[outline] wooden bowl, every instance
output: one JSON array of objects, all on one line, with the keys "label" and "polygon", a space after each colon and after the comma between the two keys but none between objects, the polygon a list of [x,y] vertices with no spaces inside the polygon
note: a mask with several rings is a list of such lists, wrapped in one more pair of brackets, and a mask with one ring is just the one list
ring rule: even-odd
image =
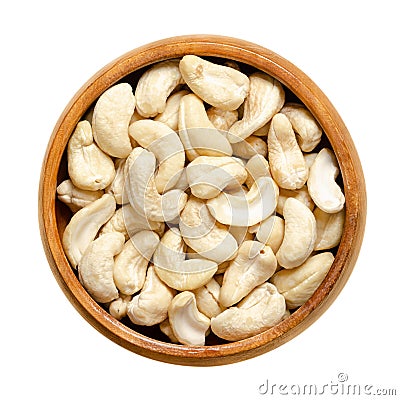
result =
[{"label": "wooden bowl", "polygon": [[[359,253],[365,227],[366,211],[366,196],[364,179],[360,161],[350,135],[339,115],[328,99],[310,78],[288,61],[273,52],[255,44],[234,38],[205,35],[195,35],[170,38],[152,43],[133,50],[107,65],[90,79],[77,93],[69,103],[60,117],[51,136],[43,163],[39,191],[39,222],[43,244],[52,272],[66,296],[83,317],[100,332],[118,344],[138,354],[161,361],[179,364],[200,366],[228,364],[250,358],[272,350],[299,334],[317,319],[330,305],[344,286],[353,268]],[[119,81],[132,81],[141,73],[141,69],[163,60],[182,57],[187,54],[227,59],[246,64],[250,70],[255,68],[265,72],[276,78],[286,87],[288,98],[298,99],[305,104],[321,125],[338,160],[341,172],[343,188],[346,199],[346,217],[343,235],[336,252],[334,263],[325,279],[310,299],[287,319],[263,333],[247,339],[231,343],[220,341],[216,338],[203,347],[194,347],[165,343],[163,336],[154,330],[130,326],[115,319],[91,298],[81,285],[67,259],[61,243],[62,234],[71,215],[67,207],[56,199],[56,186],[67,177],[65,149],[76,124],[95,101],[106,89]]]}]

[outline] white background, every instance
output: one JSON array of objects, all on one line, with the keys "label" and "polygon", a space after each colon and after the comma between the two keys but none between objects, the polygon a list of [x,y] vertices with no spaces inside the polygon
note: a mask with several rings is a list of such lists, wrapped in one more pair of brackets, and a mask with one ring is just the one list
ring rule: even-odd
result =
[{"label": "white background", "polygon": [[[38,0],[9,2],[2,6],[0,19],[1,55],[1,216],[2,237],[1,246],[1,374],[0,397],[10,399],[70,399],[145,398],[181,399],[187,397],[245,399],[268,398],[258,394],[258,387],[268,379],[271,384],[335,384],[339,372],[348,373],[349,383],[368,384],[400,390],[397,365],[400,357],[398,300],[400,279],[398,198],[400,149],[399,114],[400,67],[398,38],[400,34],[395,1],[241,1],[109,1],[88,1],[48,2]],[[86,80],[111,60],[140,45],[165,37],[193,33],[214,33],[242,38],[267,47],[293,62],[316,82],[336,107],[350,131],[361,158],[367,183],[368,215],[364,242],[357,264],[346,286],[329,310],[306,331],[278,349],[253,359],[228,366],[199,368],[170,365],[150,360],[123,349],[98,333],[72,307],[55,281],[46,260],[39,235],[37,213],[37,194],[41,164],[52,129],[66,104]]]}]

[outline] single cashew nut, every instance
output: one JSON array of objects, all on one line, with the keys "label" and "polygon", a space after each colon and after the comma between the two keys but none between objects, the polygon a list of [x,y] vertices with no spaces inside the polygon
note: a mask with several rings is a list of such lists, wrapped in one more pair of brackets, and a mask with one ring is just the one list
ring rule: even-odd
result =
[{"label": "single cashew nut", "polygon": [[193,196],[191,196],[181,214],[181,219],[179,225],[180,231],[186,244],[202,256],[219,264],[233,258],[238,248],[236,240],[229,232],[228,227],[217,223],[210,213],[204,201]]},{"label": "single cashew nut", "polygon": [[148,267],[145,283],[141,291],[138,295],[134,296],[128,306],[128,317],[134,324],[141,325],[150,326],[158,324],[165,320],[168,314],[168,308],[176,292],[159,279],[152,265]]},{"label": "single cashew nut", "polygon": [[197,307],[199,311],[209,318],[215,317],[225,310],[225,307],[221,306],[219,303],[220,286],[215,279],[211,279],[207,284],[193,291],[194,295],[195,295]]},{"label": "single cashew nut", "polygon": [[200,156],[186,166],[186,172],[187,180],[193,195],[202,199],[209,199],[215,197],[224,189],[228,190],[240,188],[247,178],[247,173],[241,161],[232,157],[218,157]]},{"label": "single cashew nut", "polygon": [[165,124],[170,128],[175,131],[179,130],[178,129],[179,113],[180,101],[182,97],[190,93],[189,91],[185,90],[181,90],[169,96],[166,102],[166,106],[164,111],[156,116],[153,121],[161,122]]},{"label": "single cashew nut", "polygon": [[318,123],[307,108],[300,104],[292,103],[286,103],[280,112],[288,118],[295,132],[298,136],[298,143],[303,152],[310,152],[317,146],[321,139],[322,134],[322,130]]},{"label": "single cashew nut", "polygon": [[92,191],[80,189],[74,185],[70,179],[66,179],[58,185],[57,190],[58,199],[69,207],[73,213],[75,213],[82,208],[88,205],[94,201],[102,197],[104,193],[102,190]]},{"label": "single cashew nut", "polygon": [[306,184],[301,188],[296,190],[280,189],[279,193],[278,204],[277,202],[276,212],[282,215],[283,213],[283,208],[286,201],[289,197],[295,198],[303,203],[313,212],[315,205],[309,193]]},{"label": "single cashew nut", "polygon": [[114,280],[116,286],[122,294],[132,295],[139,291],[143,287],[145,280],[147,268],[151,258],[160,241],[158,235],[151,231],[141,231],[133,236],[131,239],[126,242],[122,250],[115,259],[113,274]]},{"label": "single cashew nut", "polygon": [[125,317],[126,317],[128,308],[128,305],[131,300],[132,296],[128,295],[120,294],[118,298],[112,301],[109,306],[109,312],[112,316],[118,320],[120,320]]},{"label": "single cashew nut", "polygon": [[245,167],[247,171],[248,176],[245,183],[248,188],[252,188],[251,187],[256,179],[263,177],[271,177],[270,169],[269,168],[269,164],[265,157],[260,154],[255,154],[248,160]]},{"label": "single cashew nut", "polygon": [[295,135],[291,125],[289,121],[285,115],[278,113],[272,119],[268,136],[268,154],[270,167],[272,176],[276,182],[281,188],[288,189],[298,189],[302,187],[307,180],[308,175],[308,171],[304,161],[304,157],[297,143]]},{"label": "single cashew nut", "polygon": [[101,198],[91,203],[74,214],[65,229],[62,240],[63,248],[72,267],[76,268],[90,243],[94,240],[101,226],[107,222],[111,218],[115,211],[116,205],[114,197],[108,194],[104,194]]},{"label": "single cashew nut", "polygon": [[295,268],[303,263],[313,251],[316,239],[316,223],[314,215],[307,206],[295,198],[289,197],[286,201],[283,210],[283,215],[285,222],[285,231],[283,241],[276,255],[279,265],[287,269]]},{"label": "single cashew nut", "polygon": [[314,215],[316,220],[317,238],[315,243],[314,250],[323,250],[330,249],[338,245],[342,236],[345,218],[345,210],[343,209],[336,213],[326,213],[318,208],[314,209]]},{"label": "single cashew nut", "polygon": [[289,270],[282,270],[277,272],[270,280],[277,288],[280,293],[285,297],[287,307],[290,309],[296,308],[304,304],[312,295],[321,283],[327,274],[334,260],[334,256],[329,252],[324,252],[313,256],[306,260],[303,264],[296,268]]},{"label": "single cashew nut", "polygon": [[171,92],[180,84],[184,83],[178,66],[180,61],[176,60],[168,60],[156,64],[145,72],[143,74],[139,79],[135,92],[135,95],[137,103],[136,107],[139,114],[145,117],[153,117],[165,111],[167,99]]},{"label": "single cashew nut", "polygon": [[310,195],[318,208],[328,213],[335,213],[339,211],[343,208],[345,202],[345,198],[339,185],[335,181],[335,180],[339,173],[339,169],[337,161],[334,154],[331,150],[324,148],[318,154],[309,171],[309,176],[307,184]]},{"label": "single cashew nut", "polygon": [[260,128],[264,126],[283,106],[285,98],[285,93],[281,85],[277,80],[262,72],[257,72],[250,75],[249,80],[250,84],[249,89],[249,93],[244,102],[244,107],[243,118],[234,124],[229,130],[228,140],[232,143],[237,143],[248,137]]},{"label": "single cashew nut", "polygon": [[267,144],[262,138],[252,135],[247,138],[236,143],[232,144],[233,155],[245,159],[249,159],[255,155],[259,154],[265,158],[267,154]]},{"label": "single cashew nut", "polygon": [[68,173],[70,178],[74,185],[80,189],[94,191],[101,190],[108,186],[113,181],[115,174],[114,164],[111,158],[106,154],[94,143],[93,138],[92,129],[88,121],[80,121],[77,125],[74,132],[69,140],[67,150]]},{"label": "single cashew nut", "polygon": [[280,247],[284,238],[285,226],[284,220],[278,216],[271,216],[263,221],[262,221],[256,234],[257,240],[263,243],[271,248],[274,254],[276,254]]},{"label": "single cashew nut", "polygon": [[169,286],[180,291],[191,290],[201,287],[210,280],[217,270],[217,263],[206,259],[191,259],[185,260],[185,245],[178,228],[173,228],[165,233],[154,253],[153,260],[155,270],[160,279]]},{"label": "single cashew nut", "polygon": [[249,91],[249,79],[246,75],[235,69],[210,62],[193,55],[186,55],[180,61],[179,66],[182,76],[186,83],[192,91],[208,104],[223,110],[235,110],[242,104]]},{"label": "single cashew nut", "polygon": [[222,224],[236,226],[252,226],[265,219],[272,214],[275,210],[279,193],[279,189],[271,177],[263,177],[256,180],[248,193],[237,194],[233,195],[228,193],[221,193],[216,197],[207,201],[207,206],[214,218]]},{"label": "single cashew nut", "polygon": [[210,319],[198,311],[194,294],[187,291],[185,291],[175,296],[169,307],[168,312],[169,321],[174,334],[180,343],[192,346],[204,346],[206,333],[210,325]]},{"label": "single cashew nut", "polygon": [[82,284],[95,301],[102,303],[106,303],[118,298],[118,291],[114,283],[113,277],[114,257],[122,250],[125,240],[124,236],[117,232],[113,232],[101,236],[90,243],[82,257],[78,267],[79,279]]},{"label": "single cashew nut", "polygon": [[126,163],[126,176],[127,176],[125,188],[130,203],[137,211],[150,220],[159,222],[172,220],[179,215],[185,204],[188,196],[182,191],[177,189],[171,190],[161,195],[157,192],[154,176],[156,165],[156,159],[153,153],[146,150],[140,147],[136,147],[128,157]]},{"label": "single cashew nut", "polygon": [[208,118],[202,100],[194,94],[189,94],[182,97],[180,102],[179,117],[179,129],[178,133],[186,152],[189,162],[202,155],[207,156],[232,156],[232,148],[229,142],[221,132],[215,128]]},{"label": "single cashew nut", "polygon": [[232,125],[238,120],[238,111],[236,110],[227,111],[216,107],[210,107],[207,111],[207,115],[210,121],[218,131],[227,132]]},{"label": "single cashew nut", "polygon": [[152,152],[155,156],[158,162],[158,171],[155,177],[155,182],[158,192],[162,193],[171,189],[177,182],[183,170],[185,162],[185,154],[183,146],[176,132],[161,122],[150,120],[141,120],[130,125],[129,129],[129,133],[137,142],[141,146]]},{"label": "single cashew nut", "polygon": [[115,162],[115,168],[116,172],[115,177],[111,184],[105,189],[105,192],[113,195],[115,199],[117,204],[121,204],[128,203],[128,199],[124,199],[123,197],[125,178],[125,165],[126,159],[125,158],[121,159],[117,159]]},{"label": "single cashew nut", "polygon": [[268,280],[275,272],[277,265],[277,261],[275,256],[270,247],[256,241],[246,241],[241,244],[234,260],[233,259],[224,274],[223,283],[221,287],[219,299],[220,303],[225,307],[229,307],[238,302],[251,292],[257,286]]},{"label": "single cashew nut", "polygon": [[119,158],[126,158],[132,150],[132,148],[128,133],[128,129],[131,118],[135,108],[135,98],[132,92],[132,87],[127,83],[121,83],[111,87],[100,96],[96,103],[93,114],[93,135],[96,142],[103,151],[111,156]]},{"label": "single cashew nut", "polygon": [[216,317],[211,319],[211,330],[220,338],[231,341],[241,340],[255,335],[265,331],[280,322],[285,314],[286,308],[285,299],[271,283],[264,283],[255,289],[239,303],[237,307],[230,307]]}]

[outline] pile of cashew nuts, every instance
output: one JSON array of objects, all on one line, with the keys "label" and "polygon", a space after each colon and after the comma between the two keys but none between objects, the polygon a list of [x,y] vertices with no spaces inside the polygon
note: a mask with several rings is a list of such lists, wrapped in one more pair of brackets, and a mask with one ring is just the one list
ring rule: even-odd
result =
[{"label": "pile of cashew nuts", "polygon": [[68,142],[67,155],[69,177],[57,187],[58,199],[70,207],[72,216],[63,234],[62,243],[70,264],[77,272],[80,282],[93,299],[107,308],[114,318],[146,326],[158,325],[166,340],[191,346],[204,346],[210,333],[228,341],[245,339],[273,327],[308,300],[326,276],[334,260],[334,249],[340,242],[345,218],[344,195],[336,180],[340,171],[334,153],[320,144],[324,132],[311,113],[302,104],[285,102],[285,89],[276,79],[260,71],[245,74],[235,62],[215,63],[194,55],[187,55],[182,58],[160,62],[146,69],[136,82],[116,84],[105,91],[77,125]]}]

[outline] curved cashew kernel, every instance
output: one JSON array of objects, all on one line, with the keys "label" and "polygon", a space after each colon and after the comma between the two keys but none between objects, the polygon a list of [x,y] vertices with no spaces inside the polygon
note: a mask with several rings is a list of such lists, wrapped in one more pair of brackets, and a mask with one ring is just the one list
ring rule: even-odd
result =
[{"label": "curved cashew kernel", "polygon": [[210,280],[217,270],[217,263],[206,259],[191,259],[185,260],[185,254],[184,250],[185,246],[181,234],[177,228],[172,228],[164,234],[154,254],[153,259],[155,270],[160,279],[169,286],[180,291],[188,290],[192,290],[204,285]]},{"label": "curved cashew kernel", "polygon": [[256,180],[248,193],[240,195],[234,195],[222,192],[216,197],[207,201],[207,206],[214,218],[222,224],[236,226],[252,226],[265,219],[275,211],[279,194],[279,190],[272,178],[264,177]]},{"label": "curved cashew kernel", "polygon": [[204,201],[193,196],[191,196],[181,214],[181,218],[179,226],[181,234],[186,244],[202,256],[219,264],[234,257],[238,247],[235,238],[229,232],[227,227],[216,222],[210,213]]},{"label": "curved cashew kernel", "polygon": [[267,145],[265,141],[259,137],[253,135],[239,142],[232,144],[233,155],[245,159],[249,159],[255,155],[259,154],[265,158],[267,154]]},{"label": "curved cashew kernel", "polygon": [[202,100],[194,94],[189,94],[182,97],[180,102],[179,117],[179,129],[178,133],[185,149],[187,156],[190,162],[199,156],[232,156],[232,148],[229,142],[221,132],[217,130],[208,118]]},{"label": "curved cashew kernel", "polygon": [[238,302],[251,292],[257,286],[268,280],[275,272],[277,265],[277,261],[275,256],[270,247],[256,241],[244,241],[241,245],[235,258],[230,264],[224,275],[223,283],[221,287],[219,298],[220,303],[225,307],[229,307]]},{"label": "curved cashew kernel", "polygon": [[112,301],[109,306],[109,312],[112,316],[118,320],[120,320],[126,316],[127,314],[128,304],[131,300],[132,296],[128,295],[120,294],[118,298]]},{"label": "curved cashew kernel", "polygon": [[155,182],[158,192],[161,193],[171,189],[177,182],[183,170],[185,162],[185,154],[183,146],[176,132],[161,122],[150,120],[141,120],[130,125],[129,129],[129,133],[140,145],[153,153],[158,161],[158,171],[155,177]]},{"label": "curved cashew kernel", "polygon": [[266,74],[261,72],[256,72],[249,76],[250,86],[249,93],[244,102],[244,109],[243,118],[234,124],[229,130],[228,140],[232,143],[240,142],[248,137],[254,132],[265,125],[283,106],[285,99],[285,93],[281,85],[277,80]]},{"label": "curved cashew kernel", "polygon": [[278,201],[276,209],[276,212],[282,215],[284,205],[287,199],[291,197],[295,198],[303,203],[313,212],[315,205],[311,197],[308,192],[307,186],[305,185],[301,188],[296,190],[280,189]]},{"label": "curved cashew kernel", "polygon": [[238,120],[238,111],[236,110],[229,111],[225,110],[215,107],[210,107],[207,111],[207,115],[210,121],[214,126],[214,127],[220,131],[227,132],[232,125]]},{"label": "curved cashew kernel", "polygon": [[131,239],[126,242],[122,250],[115,259],[113,274],[114,280],[116,286],[122,294],[132,295],[139,291],[143,287],[145,280],[147,268],[150,260],[160,240],[157,234],[151,231],[141,231],[133,236]]},{"label": "curved cashew kernel", "polygon": [[262,221],[256,234],[257,240],[263,243],[267,246],[271,247],[274,254],[276,254],[280,247],[282,243],[284,236],[284,231],[285,227],[284,220],[277,216],[271,216],[263,221]]},{"label": "curved cashew kernel", "polygon": [[314,215],[307,206],[295,198],[289,197],[286,201],[283,210],[283,215],[285,222],[285,231],[283,241],[276,255],[279,265],[287,269],[295,268],[305,261],[313,251],[316,239],[316,223]]},{"label": "curved cashew kernel", "polygon": [[177,189],[171,190],[161,195],[157,192],[154,176],[156,165],[156,159],[153,153],[146,150],[140,147],[136,147],[131,153],[127,159],[126,164],[126,176],[127,176],[125,188],[130,203],[137,211],[150,220],[159,222],[170,221],[177,217],[186,204],[187,194],[182,191]]},{"label": "curved cashew kernel", "polygon": [[253,185],[254,181],[261,177],[271,177],[270,169],[269,168],[269,164],[265,157],[260,154],[255,154],[248,160],[245,167],[247,171],[248,176],[245,183],[249,189]]},{"label": "curved cashew kernel", "polygon": [[[164,232],[165,228],[165,224],[162,222],[152,221],[148,219],[140,213],[135,210],[130,204],[124,204],[120,209],[116,211],[116,214],[121,214],[118,217],[118,222],[114,225],[122,228],[126,230],[127,234],[131,237],[137,233],[143,230],[151,230],[155,232],[160,236],[162,236]],[[116,229],[114,230],[121,231],[120,229]]]},{"label": "curved cashew kernel", "polygon": [[113,195],[115,199],[117,204],[123,204],[128,202],[128,200],[123,198],[124,185],[125,179],[125,171],[124,173],[126,158],[122,159],[117,159],[115,162],[115,168],[116,172],[115,177],[111,184],[106,188],[105,192]]},{"label": "curved cashew kernel", "polygon": [[106,154],[94,143],[93,138],[92,129],[88,121],[80,121],[77,125],[74,132],[69,140],[67,150],[67,159],[69,176],[74,185],[80,189],[93,191],[105,189],[113,180],[115,175],[114,163],[111,158]]},{"label": "curved cashew kernel", "polygon": [[335,180],[339,173],[339,169],[337,161],[334,154],[331,150],[324,148],[318,154],[309,172],[309,178],[307,184],[310,195],[318,208],[328,213],[335,213],[339,211],[343,208],[345,202],[345,198],[339,185],[335,181]]},{"label": "curved cashew kernel", "polygon": [[172,343],[179,343],[179,341],[175,336],[173,332],[172,328],[168,319],[168,318],[159,324],[160,329],[162,333],[167,336]]},{"label": "curved cashew kernel", "polygon": [[169,96],[166,102],[166,106],[164,111],[156,116],[153,121],[161,122],[165,124],[174,131],[178,131],[179,109],[180,105],[180,101],[182,97],[190,93],[189,91],[185,90],[181,90]]},{"label": "curved cashew kernel", "polygon": [[57,188],[58,199],[69,207],[73,213],[88,205],[94,201],[100,198],[105,193],[101,190],[95,191],[91,191],[80,189],[74,185],[70,179],[67,179],[60,183]]},{"label": "curved cashew kernel", "polygon": [[196,299],[197,307],[199,311],[209,318],[215,317],[219,314],[225,310],[225,308],[219,304],[220,286],[215,279],[211,279],[207,284],[193,291]]},{"label": "curved cashew kernel", "polygon": [[175,296],[168,309],[168,315],[170,324],[174,334],[180,343],[192,346],[204,346],[206,333],[210,325],[210,319],[198,311],[194,294],[187,291],[185,291]]},{"label": "curved cashew kernel", "polygon": [[226,340],[232,341],[241,340],[255,335],[267,330],[281,321],[286,311],[285,299],[271,283],[264,283],[256,288],[235,307],[231,307],[220,314],[216,317],[211,319],[211,330],[218,336]]},{"label": "curved cashew kernel", "polygon": [[317,146],[321,139],[322,134],[322,130],[318,123],[312,115],[310,111],[300,104],[292,103],[286,103],[280,112],[288,118],[294,130],[298,136],[298,143],[303,152],[310,152]]},{"label": "curved cashew kernel", "polygon": [[138,295],[134,296],[128,306],[128,317],[134,324],[141,325],[150,326],[158,324],[165,320],[168,314],[168,308],[176,292],[161,281],[155,272],[154,268],[151,264],[148,268],[144,285],[141,291]]},{"label": "curved cashew kernel", "polygon": [[281,294],[285,297],[287,306],[290,310],[296,308],[304,304],[312,295],[321,283],[327,274],[334,260],[334,256],[329,252],[325,252],[313,256],[306,260],[303,264],[296,268],[289,270],[282,270],[278,272],[271,278],[271,282],[275,285]]},{"label": "curved cashew kernel", "polygon": [[342,235],[345,218],[345,210],[343,209],[337,213],[326,213],[318,208],[314,209],[314,215],[316,220],[317,238],[315,243],[314,250],[323,250],[330,249],[338,245],[340,241]]},{"label": "curved cashew kernel", "polygon": [[213,63],[193,55],[186,55],[180,61],[179,66],[182,76],[186,83],[192,91],[208,104],[223,110],[235,110],[242,104],[249,91],[249,78],[244,74],[232,68]]},{"label": "curved cashew kernel", "polygon": [[111,218],[115,210],[116,206],[114,197],[108,194],[104,194],[101,198],[91,203],[74,214],[65,229],[62,240],[64,250],[73,268],[76,268],[88,246],[95,238],[101,226]]},{"label": "curved cashew kernel", "polygon": [[145,117],[153,117],[165,111],[167,99],[170,94],[179,84],[183,84],[184,82],[178,66],[180,62],[177,60],[169,60],[167,61],[159,62],[145,72],[143,74],[138,81],[135,93],[137,103],[136,107],[139,114]]},{"label": "curved cashew kernel", "polygon": [[135,98],[132,92],[132,87],[127,83],[121,83],[111,87],[100,96],[96,103],[93,114],[93,135],[98,146],[106,153],[114,157],[121,158],[127,157],[132,150],[132,148],[128,133],[128,127],[135,108]]},{"label": "curved cashew kernel", "polygon": [[295,135],[291,125],[289,121],[285,115],[278,113],[273,117],[268,136],[268,157],[272,176],[276,182],[281,188],[288,189],[300,189],[305,183],[308,176],[308,172],[303,155],[297,143]]},{"label": "curved cashew kernel", "polygon": [[197,197],[203,199],[209,199],[218,195],[222,190],[227,189],[227,190],[240,188],[247,178],[247,172],[243,165],[238,159],[231,157],[218,157],[200,156],[187,165],[186,170],[186,175],[192,194]]},{"label": "curved cashew kernel", "polygon": [[114,283],[113,277],[114,257],[122,250],[125,240],[124,236],[117,232],[113,232],[101,236],[90,243],[82,257],[78,267],[79,279],[82,284],[95,301],[102,303],[106,303],[118,298],[118,291]]}]

